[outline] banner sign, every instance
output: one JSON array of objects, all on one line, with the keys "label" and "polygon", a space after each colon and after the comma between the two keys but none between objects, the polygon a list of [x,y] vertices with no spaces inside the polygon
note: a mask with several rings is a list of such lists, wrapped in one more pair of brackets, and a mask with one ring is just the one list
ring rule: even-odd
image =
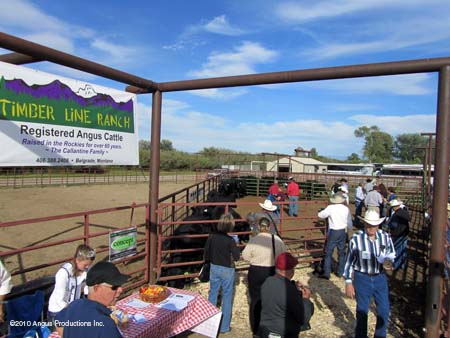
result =
[{"label": "banner sign", "polygon": [[137,105],[136,95],[43,72],[0,62],[0,142],[2,150],[0,154],[0,166],[39,166],[106,165],[139,165],[137,119],[135,112]]},{"label": "banner sign", "polygon": [[112,261],[118,260],[122,258],[134,255],[137,253],[137,227],[132,228],[124,229],[112,232],[110,232],[109,245],[109,260]]}]

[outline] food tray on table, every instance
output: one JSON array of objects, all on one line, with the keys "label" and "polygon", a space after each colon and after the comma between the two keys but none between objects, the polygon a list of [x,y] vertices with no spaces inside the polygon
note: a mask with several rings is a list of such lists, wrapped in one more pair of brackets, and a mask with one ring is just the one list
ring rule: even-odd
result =
[{"label": "food tray on table", "polygon": [[159,285],[147,285],[149,286],[141,287],[139,291],[139,296],[142,301],[150,303],[158,303],[164,300],[170,295],[170,291],[167,287]]}]

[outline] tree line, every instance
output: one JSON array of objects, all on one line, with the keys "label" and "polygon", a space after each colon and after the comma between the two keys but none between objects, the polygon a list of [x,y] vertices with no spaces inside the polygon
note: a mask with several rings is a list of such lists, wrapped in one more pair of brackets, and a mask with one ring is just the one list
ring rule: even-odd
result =
[{"label": "tree line", "polygon": [[[422,163],[425,155],[425,147],[427,146],[428,138],[417,134],[401,134],[394,137],[387,133],[382,131],[376,126],[368,127],[364,126],[353,131],[356,137],[364,139],[364,145],[362,151],[362,158],[356,153],[350,154],[345,161],[341,161],[336,159],[319,155],[315,147],[310,150],[310,156],[313,158],[323,162],[349,162],[357,163],[361,162],[378,163]],[[277,159],[277,155],[265,155],[234,151],[229,149],[212,147],[206,147],[196,153],[190,153],[181,151],[174,148],[172,141],[163,138],[160,148],[160,168],[163,170],[183,170],[210,169],[219,168],[223,165],[247,165],[252,161],[273,161]],[[139,144],[139,157],[141,166],[148,166],[150,161],[150,141],[141,140]]]}]

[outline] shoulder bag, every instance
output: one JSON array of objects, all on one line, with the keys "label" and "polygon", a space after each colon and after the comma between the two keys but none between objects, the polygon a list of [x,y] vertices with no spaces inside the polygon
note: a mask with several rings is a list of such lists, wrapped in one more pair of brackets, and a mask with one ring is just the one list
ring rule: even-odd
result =
[{"label": "shoulder bag", "polygon": [[202,282],[209,282],[210,278],[210,247],[211,237],[208,237],[208,239],[205,246],[204,257],[204,262],[202,267],[199,273],[199,280]]}]

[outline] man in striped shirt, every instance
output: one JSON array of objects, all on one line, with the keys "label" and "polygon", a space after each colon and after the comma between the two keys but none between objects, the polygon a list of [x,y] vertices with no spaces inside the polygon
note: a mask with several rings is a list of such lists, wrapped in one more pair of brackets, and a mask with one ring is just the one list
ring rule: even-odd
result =
[{"label": "man in striped shirt", "polygon": [[359,218],[364,222],[364,229],[355,233],[350,241],[346,261],[344,272],[344,276],[346,283],[345,291],[347,296],[351,298],[356,297],[356,319],[355,338],[367,337],[367,322],[369,306],[372,296],[375,300],[377,317],[376,328],[374,338],[386,337],[389,315],[389,292],[385,270],[392,270],[392,263],[395,258],[395,252],[392,240],[389,234],[378,227],[384,222],[385,217],[380,217],[378,212],[374,210],[368,210],[363,217]]}]

